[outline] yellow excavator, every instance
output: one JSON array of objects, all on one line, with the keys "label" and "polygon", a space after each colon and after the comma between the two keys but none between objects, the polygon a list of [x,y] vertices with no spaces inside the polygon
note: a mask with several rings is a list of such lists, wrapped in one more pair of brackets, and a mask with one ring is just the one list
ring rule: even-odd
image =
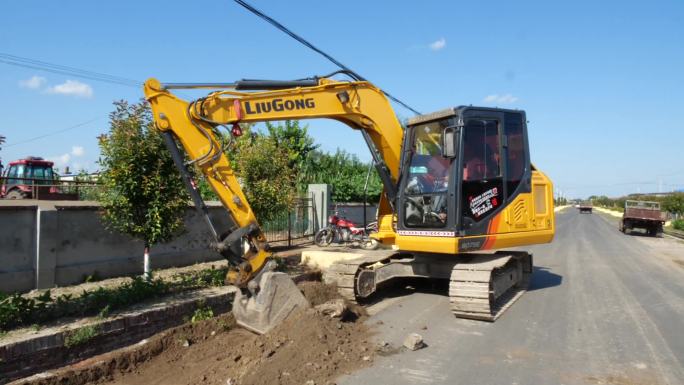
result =
[{"label": "yellow excavator", "polygon": [[[223,140],[243,134],[239,124],[294,119],[325,118],[334,119],[360,131],[369,149],[384,188],[377,215],[378,231],[371,236],[394,252],[368,253],[366,257],[334,263],[324,274],[324,280],[336,284],[341,294],[350,301],[367,298],[385,283],[402,276],[448,279],[451,309],[457,317],[494,321],[527,289],[533,269],[532,255],[522,251],[501,251],[510,248],[551,242],[554,236],[553,183],[531,164],[525,112],[521,110],[460,106],[414,117],[403,127],[382,90],[344,69],[325,76],[288,81],[268,80],[242,80],[232,83],[163,83],[151,78],[144,85],[145,98],[151,105],[154,121],[183,177],[196,207],[205,219],[215,239],[213,246],[225,256],[231,267],[226,279],[238,288],[232,311],[240,324],[259,333],[268,331],[299,307],[308,305],[288,276],[273,271],[272,253],[230,164],[230,154]],[[227,233],[219,234],[212,224],[188,168],[191,164],[199,168],[228,211],[234,225]],[[176,89],[211,90],[206,96],[190,101],[183,100],[172,93]],[[349,80],[335,79],[347,75]]]}]

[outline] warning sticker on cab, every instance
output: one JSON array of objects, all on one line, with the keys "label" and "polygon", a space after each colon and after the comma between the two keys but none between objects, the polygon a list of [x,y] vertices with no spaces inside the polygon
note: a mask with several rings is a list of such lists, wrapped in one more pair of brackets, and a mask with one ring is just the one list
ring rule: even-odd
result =
[{"label": "warning sticker on cab", "polygon": [[473,197],[469,197],[469,203],[470,209],[473,215],[477,218],[497,207],[499,204],[498,200],[498,196],[499,196],[497,187],[493,187],[493,188],[486,191],[479,195]]}]

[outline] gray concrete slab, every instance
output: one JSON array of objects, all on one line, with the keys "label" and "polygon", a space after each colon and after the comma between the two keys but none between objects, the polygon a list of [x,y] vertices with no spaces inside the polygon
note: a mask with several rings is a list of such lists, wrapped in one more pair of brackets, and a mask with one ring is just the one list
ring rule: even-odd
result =
[{"label": "gray concrete slab", "polygon": [[389,298],[370,307],[372,316],[368,322],[372,325],[379,323],[376,338],[400,346],[405,336],[414,331],[422,335],[429,347],[416,351],[403,351],[395,355],[377,358],[373,366],[341,379],[340,384],[618,384],[684,384],[684,262],[684,245],[675,240],[625,236],[617,230],[613,222],[599,215],[580,215],[573,209],[557,214],[557,235],[553,244],[529,247],[534,254],[536,267],[530,290],[494,324],[453,318],[449,311],[446,293],[422,290],[385,293]]}]

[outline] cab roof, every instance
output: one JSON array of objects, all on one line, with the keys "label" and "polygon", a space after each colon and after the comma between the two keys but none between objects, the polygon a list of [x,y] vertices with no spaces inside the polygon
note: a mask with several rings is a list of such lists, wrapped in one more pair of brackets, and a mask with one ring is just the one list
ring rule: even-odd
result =
[{"label": "cab roof", "polygon": [[427,122],[442,119],[461,114],[467,110],[474,110],[496,112],[511,112],[524,113],[524,111],[520,110],[497,108],[488,107],[466,106],[457,106],[430,113],[418,115],[412,117],[408,119],[408,125],[410,126]]},{"label": "cab roof", "polygon": [[23,165],[29,164],[42,165],[51,167],[55,164],[51,161],[46,160],[41,157],[28,156],[25,158],[13,161],[9,163],[10,166],[14,165],[25,164]]}]

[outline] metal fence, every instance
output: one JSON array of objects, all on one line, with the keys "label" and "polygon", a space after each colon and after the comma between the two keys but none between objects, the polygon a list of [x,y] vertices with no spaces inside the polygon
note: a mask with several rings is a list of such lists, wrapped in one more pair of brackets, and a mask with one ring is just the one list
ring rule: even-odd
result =
[{"label": "metal fence", "polygon": [[35,199],[58,200],[96,200],[101,190],[102,186],[92,181],[54,180],[49,180],[36,178],[0,177],[0,186],[4,187],[5,199]]},{"label": "metal fence", "polygon": [[304,197],[295,199],[294,207],[288,212],[285,212],[278,215],[273,219],[262,224],[262,229],[269,243],[273,245],[285,245],[289,246],[311,242],[317,226],[314,222],[315,218],[315,207],[313,197]]}]

